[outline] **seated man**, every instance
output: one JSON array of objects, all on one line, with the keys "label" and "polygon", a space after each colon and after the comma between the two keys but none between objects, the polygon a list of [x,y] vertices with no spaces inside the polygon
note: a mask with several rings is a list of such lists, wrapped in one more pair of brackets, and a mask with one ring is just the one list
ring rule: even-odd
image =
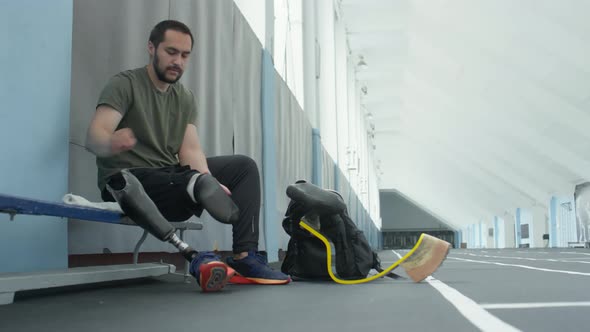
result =
[{"label": "seated man", "polygon": [[[167,221],[184,221],[205,209],[218,221],[232,225],[233,237],[233,257],[228,258],[227,263],[241,275],[253,282],[267,284],[286,284],[291,280],[288,276],[269,267],[264,253],[258,252],[260,198],[260,180],[256,163],[250,157],[235,155],[206,158],[201,148],[196,128],[197,108],[192,92],[178,82],[188,62],[193,45],[193,37],[188,27],[179,21],[168,20],[158,23],[152,30],[148,41],[149,64],[143,67],[122,72],[112,77],[100,95],[94,116],[88,130],[87,147],[97,156],[98,184],[104,201],[115,201],[107,185],[123,169],[127,169],[139,180],[145,192]],[[191,272],[197,279],[204,291],[220,289],[230,278],[232,269],[220,263],[218,257],[209,252],[197,254],[191,265]],[[202,276],[210,274],[212,268],[219,269],[220,264],[227,272],[227,277],[215,282],[200,282]]]}]

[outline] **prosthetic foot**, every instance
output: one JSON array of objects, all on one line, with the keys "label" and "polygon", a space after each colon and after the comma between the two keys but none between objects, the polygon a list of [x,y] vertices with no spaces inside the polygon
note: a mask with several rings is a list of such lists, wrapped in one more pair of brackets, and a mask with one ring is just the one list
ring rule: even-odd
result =
[{"label": "prosthetic foot", "polygon": [[[346,206],[338,193],[323,189],[311,184],[303,182],[299,182],[287,188],[287,195],[299,204],[295,212],[302,215],[299,226],[313,235],[323,242],[326,248],[326,267],[330,276],[335,282],[343,284],[355,284],[368,282],[387,275],[399,265],[403,267],[410,278],[415,282],[420,282],[437,270],[446,258],[451,248],[450,243],[426,234],[422,234],[412,250],[399,260],[378,274],[363,279],[353,280],[340,279],[332,272],[332,258],[331,245],[328,239],[318,231],[317,216],[336,214],[346,209]],[[325,228],[327,222],[320,218],[319,227]]]},{"label": "prosthetic foot", "polygon": [[414,247],[411,251],[386,269],[375,275],[363,279],[353,280],[346,280],[340,279],[332,272],[332,249],[328,239],[318,232],[312,227],[301,220],[299,224],[303,229],[308,231],[323,242],[326,248],[327,258],[326,266],[329,274],[333,281],[342,284],[357,284],[369,282],[381,277],[385,276],[399,265],[403,267],[410,278],[415,282],[420,282],[437,270],[446,258],[449,252],[451,247],[450,243],[428,235],[423,233]]},{"label": "prosthetic foot", "polygon": [[422,234],[420,238],[420,242],[416,245],[407,259],[399,264],[406,270],[406,272],[414,282],[420,282],[437,270],[446,258],[449,252],[451,247],[450,243],[427,234]]},{"label": "prosthetic foot", "polygon": [[160,240],[173,244],[189,262],[193,260],[198,253],[176,235],[174,227],[163,217],[154,203],[145,192],[144,188],[137,178],[125,168],[121,172],[111,177],[107,185],[108,190],[119,204],[126,215],[129,217],[138,225]]}]

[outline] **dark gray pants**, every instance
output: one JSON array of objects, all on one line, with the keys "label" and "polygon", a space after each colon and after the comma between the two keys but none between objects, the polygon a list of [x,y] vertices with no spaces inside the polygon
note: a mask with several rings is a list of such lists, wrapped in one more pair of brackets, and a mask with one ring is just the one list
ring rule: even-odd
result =
[{"label": "dark gray pants", "polygon": [[[256,164],[251,158],[241,155],[231,155],[207,158],[208,165],[212,175],[222,184],[226,186],[232,193],[231,197],[240,210],[240,217],[236,223],[232,225],[233,237],[233,252],[238,253],[251,250],[257,250],[259,234],[259,217],[261,200],[260,179],[258,168]],[[142,183],[145,191],[154,202],[164,217],[169,221],[184,221],[195,215],[200,216],[202,209],[199,204],[193,202],[186,189],[191,178],[197,172],[186,166],[177,165],[158,168],[131,168],[130,172]],[[103,201],[115,201],[106,188],[102,193]]]}]

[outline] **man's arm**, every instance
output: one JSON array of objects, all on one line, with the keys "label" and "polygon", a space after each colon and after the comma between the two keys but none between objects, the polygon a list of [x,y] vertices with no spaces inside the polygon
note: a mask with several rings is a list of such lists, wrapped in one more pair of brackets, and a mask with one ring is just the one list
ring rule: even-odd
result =
[{"label": "man's arm", "polygon": [[[196,126],[192,124],[188,124],[178,155],[180,164],[184,166],[187,165],[200,173],[205,174],[210,173],[207,163],[206,157],[203,152],[199,140]],[[232,195],[230,191],[225,185],[219,184],[228,195]]]},{"label": "man's arm", "polygon": [[122,118],[121,114],[110,106],[104,105],[100,105],[97,109],[88,129],[86,143],[86,147],[97,156],[103,157],[112,155],[132,149],[136,142],[135,136],[130,128],[123,128],[115,131]]},{"label": "man's arm", "polygon": [[206,158],[203,151],[198,137],[197,130],[196,126],[192,124],[188,124],[184,136],[183,141],[180,148],[178,155],[180,164],[184,166],[187,165],[191,167],[191,169],[197,170],[201,174],[210,173],[208,167]]}]

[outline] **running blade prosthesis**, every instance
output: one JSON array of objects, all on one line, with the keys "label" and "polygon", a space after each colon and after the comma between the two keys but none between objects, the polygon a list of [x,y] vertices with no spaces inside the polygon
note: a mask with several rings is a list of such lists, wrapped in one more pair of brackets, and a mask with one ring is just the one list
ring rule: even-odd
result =
[{"label": "running blade prosthesis", "polygon": [[332,280],[341,284],[357,284],[369,282],[384,276],[400,265],[404,268],[409,277],[415,282],[420,282],[437,270],[446,258],[451,248],[451,244],[445,241],[424,233],[420,237],[414,247],[406,255],[378,274],[363,279],[353,280],[348,280],[340,279],[333,273],[331,260],[332,256],[331,250],[331,246],[328,239],[312,227],[302,220],[299,224],[302,228],[308,231],[323,242],[326,248],[327,256],[327,261],[326,261],[328,272]]}]

